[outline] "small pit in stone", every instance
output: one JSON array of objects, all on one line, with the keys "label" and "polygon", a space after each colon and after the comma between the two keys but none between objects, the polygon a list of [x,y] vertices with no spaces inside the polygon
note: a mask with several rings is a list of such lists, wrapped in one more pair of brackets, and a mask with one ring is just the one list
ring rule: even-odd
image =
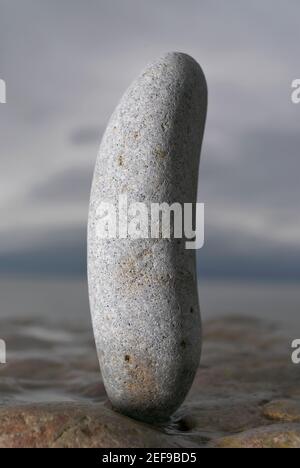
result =
[{"label": "small pit in stone", "polygon": [[118,157],[118,164],[121,168],[124,164],[124,158],[122,154],[121,153]]},{"label": "small pit in stone", "polygon": [[124,359],[126,363],[127,361],[129,363],[131,359],[130,356],[131,355],[125,355]]}]

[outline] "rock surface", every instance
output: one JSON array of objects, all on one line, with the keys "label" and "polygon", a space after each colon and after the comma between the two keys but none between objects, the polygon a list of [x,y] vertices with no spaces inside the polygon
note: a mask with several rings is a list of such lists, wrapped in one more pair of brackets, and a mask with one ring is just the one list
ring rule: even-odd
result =
[{"label": "rock surface", "polygon": [[176,441],[154,429],[141,424],[128,418],[115,413],[101,405],[65,404],[36,405],[16,407],[12,408],[8,407],[0,409],[0,448],[20,448],[24,447],[43,448],[87,448],[108,447],[112,448],[141,447],[176,447]]},{"label": "rock surface", "polygon": [[[4,336],[10,344],[9,364],[0,367],[0,386],[2,402],[7,400],[10,404],[0,406],[0,447],[38,446],[95,447],[261,447],[300,447],[299,399],[299,368],[291,363],[288,340],[269,324],[252,319],[228,318],[204,323],[204,345],[202,362],[191,390],[185,403],[169,422],[161,426],[141,423],[112,411],[107,405],[103,385],[99,380],[98,362],[95,355],[91,331],[80,327],[74,330],[72,342],[80,343],[81,354],[76,354],[73,348],[59,348],[58,343],[44,339],[35,340],[30,334],[26,323],[13,323],[11,331],[19,330],[17,336],[8,335]],[[19,349],[26,347],[27,355],[14,354],[14,349]],[[41,400],[53,399],[70,401],[47,404]],[[39,360],[32,358],[29,352],[31,342],[33,356],[40,352]],[[42,402],[38,404],[29,403],[34,400]],[[30,402],[20,404],[25,399]],[[6,330],[10,330],[6,321]]]},{"label": "rock surface", "polygon": [[263,408],[263,412],[264,416],[270,419],[275,421],[288,422],[300,422],[300,400],[276,400],[272,401]]},{"label": "rock surface", "polygon": [[214,444],[213,447],[218,448],[300,448],[300,424],[285,424],[281,425],[276,425],[261,427],[257,429],[244,432],[243,433],[221,439]]},{"label": "rock surface", "polygon": [[198,64],[189,56],[179,53],[169,53],[146,68],[125,94],[110,120],[102,141],[96,165],[91,196],[88,237],[89,292],[95,338],[104,382],[110,400],[115,408],[125,414],[147,421],[165,420],[180,406],[189,391],[199,363],[201,344],[201,327],[197,292],[195,250],[186,250],[185,239],[169,238],[150,238],[150,215],[147,221],[145,238],[119,238],[121,234],[117,226],[116,238],[102,238],[98,233],[101,203],[112,203],[117,210],[121,195],[128,208],[128,224],[141,215],[140,208],[136,208],[130,213],[130,206],[134,203],[144,203],[151,214],[151,203],[183,204],[196,202],[199,160],[206,115],[207,93],[205,78]]}]

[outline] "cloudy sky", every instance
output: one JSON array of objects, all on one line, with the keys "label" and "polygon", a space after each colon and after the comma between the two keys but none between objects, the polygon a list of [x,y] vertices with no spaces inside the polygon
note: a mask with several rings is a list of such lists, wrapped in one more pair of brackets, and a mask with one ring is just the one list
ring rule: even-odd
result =
[{"label": "cloudy sky", "polygon": [[296,280],[300,278],[300,223],[299,216],[300,182],[300,107],[291,103],[291,81],[300,76],[298,43],[300,39],[299,20],[300,6],[298,0],[253,0],[249,1],[231,0],[224,2],[213,0],[150,0],[0,0],[0,77],[7,82],[7,104],[0,107],[0,272],[4,274],[85,275],[85,230],[92,171],[101,137],[109,116],[126,88],[146,64],[167,51],[176,50],[191,54],[201,65],[207,77],[209,92],[209,110],[201,163],[199,200],[206,204],[206,246],[199,254],[199,267],[203,275],[210,277],[239,277],[265,279]]}]

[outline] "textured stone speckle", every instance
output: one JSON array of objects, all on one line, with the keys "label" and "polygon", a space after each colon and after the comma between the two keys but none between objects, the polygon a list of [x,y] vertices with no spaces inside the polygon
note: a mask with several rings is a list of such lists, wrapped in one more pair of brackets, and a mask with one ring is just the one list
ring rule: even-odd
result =
[{"label": "textured stone speckle", "polygon": [[114,407],[123,413],[142,420],[155,421],[167,419],[182,403],[193,381],[199,362],[201,346],[201,327],[196,284],[195,251],[185,249],[184,242],[177,239],[99,239],[96,234],[97,208],[101,201],[111,201],[117,206],[120,194],[127,194],[128,202],[161,203],[192,203],[196,201],[200,153],[206,115],[207,93],[205,78],[198,64],[190,56],[180,53],[169,53],[146,68],[126,92],[111,118],[102,141],[96,165],[91,196],[88,235],[88,269],[90,300],[94,332],[104,383],[109,397]]}]

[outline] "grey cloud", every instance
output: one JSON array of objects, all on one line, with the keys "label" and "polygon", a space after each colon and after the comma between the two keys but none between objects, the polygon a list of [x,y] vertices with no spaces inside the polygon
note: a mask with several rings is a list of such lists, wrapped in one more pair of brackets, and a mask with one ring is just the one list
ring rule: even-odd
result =
[{"label": "grey cloud", "polygon": [[73,130],[70,135],[70,139],[71,143],[77,146],[95,144],[99,144],[103,133],[103,129],[99,129],[96,125],[95,127],[89,126],[83,126]]},{"label": "grey cloud", "polygon": [[[199,256],[206,268],[205,275],[274,275],[274,270],[283,277],[297,276],[298,247],[278,244],[266,240],[270,224],[251,237],[240,219],[237,226],[231,226],[231,216],[242,211],[251,219],[258,212],[264,217],[295,224],[298,210],[299,138],[295,127],[299,109],[289,107],[289,81],[296,77],[299,35],[299,4],[297,0],[290,0],[289,5],[280,0],[252,1],[241,5],[240,0],[221,2],[213,0],[183,2],[179,0],[141,2],[137,0],[116,0],[112,2],[97,0],[44,0],[1,0],[0,28],[1,78],[5,78],[8,86],[8,104],[1,111],[0,139],[1,153],[1,180],[13,182],[0,184],[1,216],[6,216],[6,197],[11,202],[11,184],[15,190],[15,218],[8,233],[0,229],[0,252],[5,252],[10,245],[9,253],[0,255],[0,271],[26,272],[84,272],[84,218],[76,236],[71,226],[58,223],[56,230],[45,231],[33,229],[24,236],[15,234],[23,228],[19,225],[18,212],[27,210],[35,215],[39,203],[46,205],[42,222],[47,223],[47,206],[61,221],[65,210],[77,203],[87,203],[92,175],[92,166],[105,123],[123,91],[145,63],[167,50],[179,49],[192,54],[200,61],[208,77],[209,93],[209,110],[206,137],[211,144],[205,145],[200,175],[200,197],[207,205],[207,244]],[[87,161],[86,152],[93,144],[96,152]],[[217,215],[226,209],[226,221]]]},{"label": "grey cloud", "polygon": [[86,233],[84,227],[75,226],[71,228],[53,231],[40,231],[36,245],[30,245],[26,248],[22,247],[22,243],[20,237],[18,239],[20,243],[20,248],[4,253],[0,253],[0,274],[24,275],[53,276],[84,277],[86,274]]},{"label": "grey cloud", "polygon": [[235,157],[223,162],[208,150],[208,154],[204,155],[200,175],[200,185],[203,196],[223,205],[227,202],[227,206],[238,205],[253,209],[284,210],[296,212],[300,193],[299,177],[300,165],[299,151],[300,147],[300,133],[287,130],[263,128],[265,129],[254,129],[245,134],[240,136]]},{"label": "grey cloud", "polygon": [[93,167],[74,167],[49,177],[45,182],[38,185],[31,190],[29,197],[33,202],[64,203],[66,202],[75,203],[79,201],[83,202],[87,202],[89,198],[93,172]]},{"label": "grey cloud", "polygon": [[279,246],[248,235],[238,236],[237,233],[227,232],[220,229],[219,231],[213,230],[208,227],[205,246],[198,254],[198,263],[199,279],[216,278],[244,280],[297,281],[300,279],[300,246],[296,248],[285,246]]}]

